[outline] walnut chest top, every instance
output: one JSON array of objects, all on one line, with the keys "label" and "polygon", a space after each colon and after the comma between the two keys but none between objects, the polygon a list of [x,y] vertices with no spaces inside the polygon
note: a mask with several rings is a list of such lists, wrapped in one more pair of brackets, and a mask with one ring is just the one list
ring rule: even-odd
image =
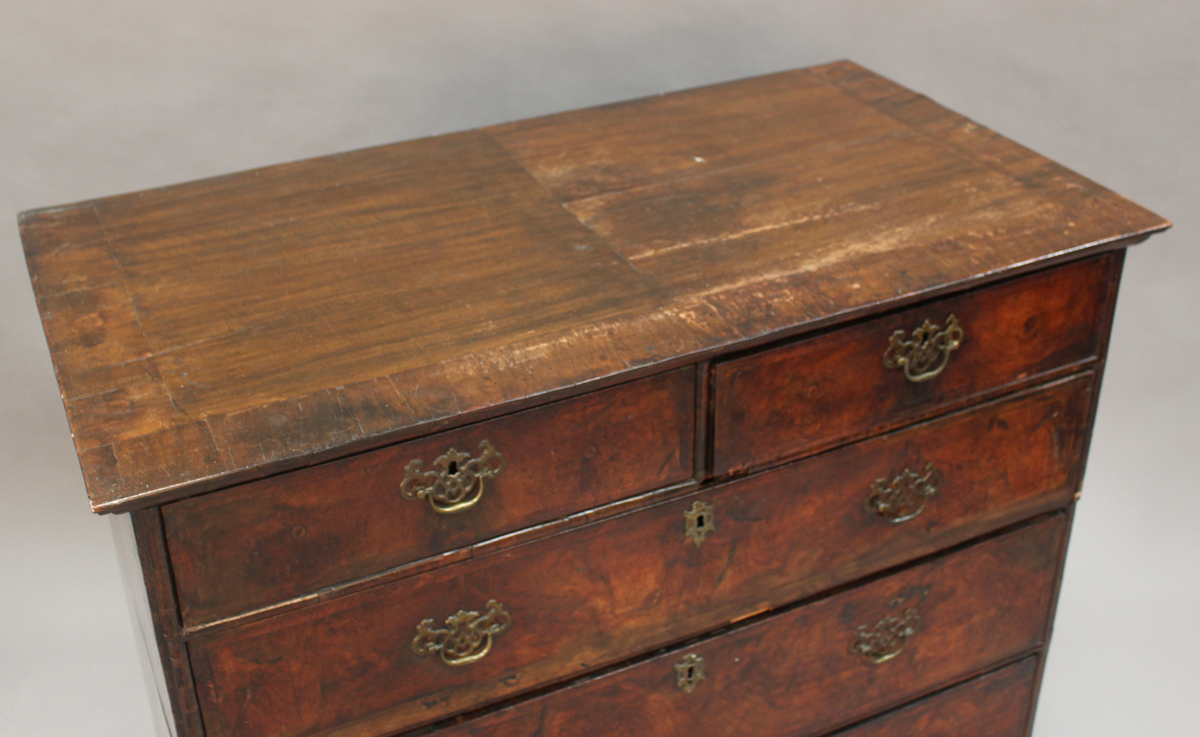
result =
[{"label": "walnut chest top", "polygon": [[691,364],[735,347],[748,347],[1134,242],[1170,224],[1114,193],[928,100],[849,62],[845,62],[332,156],[23,214],[20,230],[93,509],[105,513],[149,506]]}]

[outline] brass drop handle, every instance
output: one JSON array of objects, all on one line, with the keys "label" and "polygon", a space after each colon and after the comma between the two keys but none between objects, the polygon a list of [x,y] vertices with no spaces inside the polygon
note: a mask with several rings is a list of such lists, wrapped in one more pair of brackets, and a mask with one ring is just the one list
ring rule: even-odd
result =
[{"label": "brass drop handle", "polygon": [[417,627],[417,634],[411,645],[418,656],[427,656],[438,652],[443,662],[451,666],[462,666],[481,660],[490,652],[494,638],[508,629],[512,616],[495,600],[488,600],[483,615],[475,611],[460,611],[445,619],[445,627],[435,629],[435,619],[424,619]]},{"label": "brass drop handle", "polygon": [[891,615],[884,617],[872,627],[862,625],[856,628],[850,647],[850,653],[862,656],[877,664],[888,661],[900,654],[909,638],[915,633],[920,622],[920,618],[915,608],[908,608],[902,617]]},{"label": "brass drop handle", "polygon": [[884,478],[878,478],[872,483],[869,493],[864,502],[864,509],[869,513],[876,514],[892,523],[901,523],[914,518],[922,512],[927,501],[937,493],[939,473],[932,463],[927,463],[921,475],[907,468],[889,482]]},{"label": "brass drop handle", "polygon": [[427,498],[434,511],[445,514],[461,512],[475,505],[482,497],[485,480],[498,476],[505,469],[505,460],[502,454],[494,448],[491,442],[485,439],[480,444],[478,458],[451,448],[444,454],[436,458],[432,469],[424,471],[422,459],[411,459],[405,469],[405,476],[400,486],[401,495],[408,500]]},{"label": "brass drop handle", "polygon": [[947,317],[945,328],[926,320],[923,324],[912,331],[912,337],[906,340],[904,330],[897,330],[892,333],[883,360],[886,367],[892,369],[902,369],[907,380],[916,383],[931,380],[940,374],[946,367],[950,354],[960,346],[964,338],[964,332],[956,316],[952,314]]}]

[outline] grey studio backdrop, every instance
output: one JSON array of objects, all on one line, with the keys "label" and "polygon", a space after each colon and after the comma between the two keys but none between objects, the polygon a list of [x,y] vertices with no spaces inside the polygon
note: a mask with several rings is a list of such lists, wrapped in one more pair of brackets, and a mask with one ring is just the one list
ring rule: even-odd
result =
[{"label": "grey studio backdrop", "polygon": [[1200,169],[1200,4],[1193,0],[838,2],[608,0],[604,2],[311,0],[210,2],[3,0],[0,21],[0,546],[0,735],[143,736],[155,732],[108,522],[90,515],[18,241],[16,211],[168,184],[253,167],[851,57],[1095,179],[1177,222],[1174,229],[1129,253],[1087,476],[1077,518],[1035,732],[1040,737],[1195,734],[1194,705],[1200,648],[1193,621],[1200,599],[1196,464],[1200,462],[1200,328],[1200,250],[1196,246]]}]

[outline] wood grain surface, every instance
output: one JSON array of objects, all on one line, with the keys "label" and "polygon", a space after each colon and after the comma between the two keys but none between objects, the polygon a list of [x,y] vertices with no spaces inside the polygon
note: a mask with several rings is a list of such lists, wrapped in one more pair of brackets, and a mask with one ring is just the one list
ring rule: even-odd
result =
[{"label": "wood grain surface", "polygon": [[1027,721],[1033,705],[1037,658],[1028,658],[1012,665],[972,680],[847,730],[837,733],[836,737],[1011,737],[1025,737]]},{"label": "wood grain surface", "polygon": [[139,554],[140,570],[144,583],[166,690],[170,705],[175,737],[204,737],[205,733],[197,698],[197,693],[186,645],[180,638],[181,622],[165,548],[161,516],[157,509],[132,511],[130,521]]},{"label": "wood grain surface", "polygon": [[[189,626],[232,615],[459,548],[689,478],[693,475],[695,371],[688,368],[346,459],[300,470],[163,506],[163,518],[184,624]],[[434,459],[452,447],[475,452],[482,440],[490,441],[506,460],[502,474],[485,482],[485,492],[475,507],[453,514],[437,514],[425,500],[406,501],[398,493],[406,465],[416,457],[429,469]]]},{"label": "wood grain surface", "polygon": [[[197,666],[206,724],[212,735],[270,734],[301,736],[379,712],[376,734],[435,719],[592,670],[939,550],[1031,515],[1068,504],[1078,486],[1093,376],[1086,375],[779,469],[536,542],[223,631],[199,635],[188,644]],[[494,598],[512,614],[513,624],[483,661],[458,669],[414,654],[410,645],[417,623],[429,617],[438,623],[459,610],[479,610]],[[939,491],[919,517],[898,525],[863,509],[873,481],[931,462],[940,470]],[[714,530],[698,547],[684,536],[684,514],[696,501],[712,504]]]},{"label": "wood grain surface", "polygon": [[467,132],[375,148],[22,214],[20,222],[27,259],[93,508],[104,513],[159,503],[494,416],[834,323],[1102,249],[1125,246],[1169,225],[1164,219],[926,99],[848,62],[837,63]]},{"label": "wood grain surface", "polygon": [[[519,735],[571,735],[575,737],[642,737],[649,734],[720,736],[749,732],[762,737],[801,737],[817,735],[903,703],[919,695],[1040,647],[1045,641],[1050,605],[1065,536],[1065,519],[1057,516],[935,561],[706,640],[660,654],[627,668],[489,714],[436,733],[447,737]],[[870,628],[887,616],[901,616],[912,607],[921,620],[897,657],[879,664],[849,650],[858,626]],[[691,694],[677,688],[674,665],[689,653],[704,658],[705,678]],[[328,734],[367,734],[351,726]]]},{"label": "wood grain surface", "polygon": [[[1116,297],[1120,263],[1113,254],[1060,267],[980,291],[932,303],[788,345],[715,364],[713,376],[713,472],[717,476],[805,454],[976,400],[981,396],[1028,383],[1046,374],[1096,361]],[[901,330],[906,338],[926,320],[944,327],[950,314],[957,316],[964,334],[961,346],[951,353],[942,373],[929,381],[910,382],[901,370],[887,368],[882,360],[893,331]]]}]

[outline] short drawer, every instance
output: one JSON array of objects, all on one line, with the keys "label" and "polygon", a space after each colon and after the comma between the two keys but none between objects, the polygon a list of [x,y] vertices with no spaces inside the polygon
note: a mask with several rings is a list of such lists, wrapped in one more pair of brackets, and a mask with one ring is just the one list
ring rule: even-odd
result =
[{"label": "short drawer", "polygon": [[950,737],[1025,737],[1033,701],[1038,658],[1031,657],[880,716],[865,723],[837,733],[836,737]]},{"label": "short drawer", "polygon": [[[720,475],[806,454],[961,405],[982,395],[1094,359],[1098,355],[1115,295],[1117,258],[1109,255],[1078,262],[779,347],[717,364],[713,376],[713,473]],[[928,322],[933,328],[923,336],[914,334]]]},{"label": "short drawer", "polygon": [[[164,525],[182,613],[186,626],[212,621],[440,553],[686,479],[693,475],[695,373],[688,368],[341,460],[307,468],[162,507]],[[429,498],[441,491],[430,472],[440,469],[465,481],[468,470],[480,476],[460,497]],[[401,495],[407,469],[413,469],[408,496]],[[481,490],[476,503],[454,512],[445,509],[469,502]],[[435,494],[416,495],[423,488],[432,488]]]},{"label": "short drawer", "polygon": [[[601,667],[916,558],[1043,511],[1067,505],[1078,483],[1093,376],[1086,374],[785,467],[581,527],[576,530],[240,626],[199,636],[189,643],[209,737],[322,734],[344,722],[362,723],[361,734],[385,734],[434,720]],[[471,611],[503,630],[450,660],[488,654],[469,664],[449,665],[436,653],[418,655],[413,646],[420,623],[451,632],[451,616]],[[934,473],[916,486],[919,502],[882,514],[878,488],[903,488],[906,468],[926,476],[932,463]],[[497,608],[489,618],[487,605],[494,600]]]},{"label": "short drawer", "polygon": [[[988,667],[1043,646],[1066,524],[1061,515],[887,578],[663,654],[629,667],[440,731],[446,737],[493,737],[536,734],[602,737],[666,734],[698,737],[749,734],[764,737],[801,737],[817,735],[890,708]],[[1008,735],[990,728],[949,734]],[[883,734],[937,734],[919,731]]]}]

